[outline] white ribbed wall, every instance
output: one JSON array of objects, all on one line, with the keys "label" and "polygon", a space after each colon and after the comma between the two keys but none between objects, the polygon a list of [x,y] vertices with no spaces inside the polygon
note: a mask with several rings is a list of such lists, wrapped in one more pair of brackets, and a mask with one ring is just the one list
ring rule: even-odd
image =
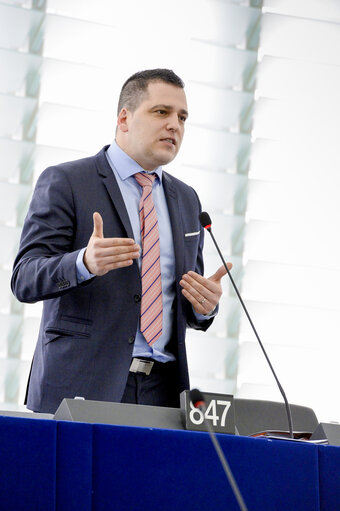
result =
[{"label": "white ribbed wall", "polygon": [[[114,138],[116,104],[120,88],[125,79],[137,70],[155,67],[173,68],[186,82],[190,114],[182,151],[169,170],[194,186],[200,194],[203,206],[213,217],[216,234],[220,240],[226,257],[234,262],[234,277],[239,283],[241,275],[252,118],[258,37],[261,12],[255,1],[175,0],[170,5],[154,0],[139,1],[85,0],[19,0],[0,3],[0,64],[3,71],[0,76],[0,146],[3,164],[0,173],[0,228],[4,242],[0,258],[0,408],[16,408],[22,404],[28,373],[37,335],[41,305],[21,305],[11,295],[9,287],[10,272],[28,202],[38,175],[48,165],[94,153]],[[239,309],[226,284],[220,314],[207,335],[190,334],[188,340],[189,362],[193,383],[206,390],[234,391],[236,383],[239,319]],[[206,274],[212,273],[220,264],[209,239],[206,245]]]}]

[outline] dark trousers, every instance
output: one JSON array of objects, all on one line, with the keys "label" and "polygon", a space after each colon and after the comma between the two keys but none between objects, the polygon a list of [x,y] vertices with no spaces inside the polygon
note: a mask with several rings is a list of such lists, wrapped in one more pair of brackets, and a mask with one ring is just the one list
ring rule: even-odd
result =
[{"label": "dark trousers", "polygon": [[179,408],[179,403],[178,375],[176,362],[171,362],[165,363],[155,362],[150,374],[138,373],[129,372],[127,383],[121,402],[125,403],[170,407]]}]

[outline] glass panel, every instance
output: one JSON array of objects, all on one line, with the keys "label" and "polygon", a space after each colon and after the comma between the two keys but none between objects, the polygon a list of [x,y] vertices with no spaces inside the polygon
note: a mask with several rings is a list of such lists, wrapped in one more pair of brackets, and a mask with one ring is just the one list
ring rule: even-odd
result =
[{"label": "glass panel", "polygon": [[15,256],[17,252],[21,230],[19,227],[9,227],[0,225],[0,236],[2,240],[6,240],[6,243],[3,243],[1,248],[0,255],[0,264],[5,265],[11,268]]},{"label": "glass panel", "polygon": [[251,69],[256,65],[257,54],[253,51],[242,50],[231,48],[226,48],[206,42],[196,41],[189,41],[188,46],[188,58],[185,59],[186,63],[185,75],[192,81],[207,83],[225,88],[241,88],[244,81],[246,81]]},{"label": "glass panel", "polygon": [[282,142],[258,138],[253,141],[251,151],[249,177],[252,181],[261,180],[277,182],[285,172],[287,168],[285,157],[286,152]]},{"label": "glass panel", "polygon": [[[306,20],[302,20],[298,18],[286,17],[273,14],[263,14],[262,24],[260,50],[262,54],[274,55],[281,57],[296,59],[306,59],[307,61],[325,64],[340,64],[340,54],[338,50],[340,42],[340,24]],[[303,37],[301,37],[301,31],[303,28]]]},{"label": "glass panel", "polygon": [[[126,31],[121,28],[113,27],[86,22],[54,15],[48,14],[46,18],[46,24],[44,42],[44,56],[56,59],[87,64],[107,69],[107,63],[112,61],[111,73],[115,74],[116,79],[121,85],[136,69],[136,62],[138,63],[137,69],[146,69],[156,67],[166,67],[176,69],[179,74],[184,67],[182,54],[186,52],[184,44],[188,37],[185,32],[177,34],[176,38],[166,37],[164,33],[165,27],[158,27],[159,37],[163,44],[155,45],[155,39],[157,32],[147,33],[144,26],[138,22],[138,28],[134,34],[135,44],[124,45],[124,52],[111,50],[115,48],[121,48],[123,42],[126,38]],[[76,32],[78,37],[73,37]],[[61,32],[64,38],[60,38]]]},{"label": "glass panel", "polygon": [[23,204],[29,198],[31,191],[31,187],[27,185],[23,185],[7,183],[1,183],[0,190],[0,221],[5,222],[12,222],[16,219],[16,215],[18,206]]},{"label": "glass panel", "polygon": [[207,392],[235,395],[235,380],[233,379],[228,380],[228,379],[205,378],[195,374],[190,377],[191,388],[198,388],[203,389]]},{"label": "glass panel", "polygon": [[29,74],[37,73],[41,64],[41,58],[37,56],[8,50],[0,49],[0,69],[7,71],[0,74],[0,92],[8,94],[13,94],[25,89],[25,81]]},{"label": "glass panel", "polygon": [[5,314],[10,312],[9,311],[9,306],[12,295],[10,285],[11,276],[11,272],[0,268],[0,312]]},{"label": "glass panel", "polygon": [[41,106],[39,113],[39,122],[36,140],[38,144],[62,147],[79,151],[90,151],[95,154],[100,150],[104,143],[110,143],[114,137],[115,125],[113,112],[108,111],[98,111],[79,109],[53,104],[46,103]]},{"label": "glass panel", "polygon": [[258,67],[256,89],[258,97],[277,98],[287,99],[299,97],[303,99],[312,95],[314,100],[317,101],[314,91],[318,90],[321,95],[329,97],[333,96],[336,101],[340,85],[340,71],[339,67],[309,62],[302,62],[298,60],[283,59],[279,59],[269,56],[264,56]]},{"label": "glass panel", "polygon": [[[254,141],[251,158],[244,259],[245,266],[242,290],[259,333],[274,358],[273,362],[289,398],[293,402],[312,406],[325,419],[339,420],[337,389],[339,385],[339,371],[333,360],[339,358],[339,308],[336,291],[340,283],[340,247],[337,234],[340,224],[338,146],[338,119],[340,114],[339,89],[340,84],[339,65],[340,24],[307,20],[308,16],[339,20],[339,2],[297,1],[265,0],[264,7],[281,14],[264,14],[262,23],[260,61],[257,72],[256,107],[252,133]],[[281,399],[258,357],[259,349],[246,319],[242,316],[240,337],[243,341],[240,359],[239,393],[244,396],[271,399],[276,394]]]},{"label": "glass panel", "polygon": [[292,0],[264,0],[263,5],[263,11],[294,16],[299,16],[324,20],[331,20],[339,22],[340,20],[340,5],[338,0],[298,0],[300,1]]},{"label": "glass panel", "polygon": [[225,378],[225,369],[229,358],[233,358],[238,345],[237,340],[221,339],[207,335],[200,335],[197,333],[191,333],[186,343],[190,368],[190,373],[205,378]]},{"label": "glass panel", "polygon": [[10,49],[21,49],[28,45],[29,36],[35,32],[43,19],[43,13],[29,9],[25,9],[15,6],[0,4],[0,47]]},{"label": "glass panel", "polygon": [[[336,215],[330,215],[328,209],[325,211],[321,210],[319,218],[307,220],[304,214],[293,218],[287,217],[284,222],[278,222],[250,220],[246,227],[245,246],[245,258],[273,262],[279,262],[284,264],[303,265],[308,261],[311,267],[317,268],[321,261],[324,268],[340,271],[340,247],[334,239],[334,233],[340,226],[340,212]],[[300,209],[310,208],[309,204],[304,202]],[[315,217],[319,216],[316,210]]]},{"label": "glass panel", "polygon": [[242,159],[242,155],[248,151],[251,136],[243,134],[235,134],[226,132],[188,125],[180,154],[175,163],[185,164],[200,168],[204,168],[215,171],[222,171],[238,167],[238,159]]},{"label": "glass panel", "polygon": [[285,197],[281,190],[280,183],[251,180],[253,181],[249,181],[247,209],[247,217],[255,219],[273,221],[277,221],[281,219],[284,214],[283,209],[282,209],[285,203]]},{"label": "glass panel", "polygon": [[[320,422],[336,421],[340,413],[339,400],[331,398],[333,387],[336,393],[340,383],[338,370],[339,350],[334,351],[332,356],[327,355],[327,361],[325,365],[325,353],[323,349],[311,349],[286,346],[265,346],[289,401],[293,404],[299,404],[313,408]],[[265,364],[265,360],[259,346],[253,342],[240,345],[240,368],[239,385],[236,397],[258,398],[279,401],[283,401],[281,396],[269,369]],[[291,376],[298,375],[298,380]]]},{"label": "glass panel", "polygon": [[233,129],[239,132],[239,126],[241,121],[245,114],[249,109],[253,102],[253,94],[245,92],[238,92],[227,90],[223,90],[209,87],[205,85],[193,84],[189,84],[187,93],[188,105],[190,105],[190,124],[203,124],[206,126],[210,126],[216,129]]},{"label": "glass panel", "polygon": [[[244,219],[242,216],[212,212],[210,216],[212,221],[212,229],[215,237],[222,252],[229,254],[238,253],[238,242],[241,237],[243,240]],[[206,253],[211,253],[216,254],[216,249],[208,233],[205,234],[205,244],[204,249]],[[221,209],[227,209],[224,198]]]},{"label": "glass panel", "polygon": [[254,26],[259,20],[261,13],[260,9],[254,8],[247,8],[247,9],[224,2],[214,2],[213,4],[209,1],[201,0],[198,6],[196,1],[193,8],[195,10],[199,9],[199,15],[192,27],[192,37],[197,39],[217,42],[224,45],[233,46],[238,46],[245,45],[245,41],[248,33],[253,30]]},{"label": "glass panel", "polygon": [[31,361],[33,356],[34,351],[38,338],[40,322],[40,317],[28,317],[24,319],[23,326],[23,331],[21,343],[22,343],[21,354],[21,360],[27,360]]},{"label": "glass panel", "polygon": [[[171,7],[167,12],[167,23],[161,22],[162,30],[166,32],[166,36],[171,36],[175,26],[176,35],[188,33],[188,23],[192,18],[193,11],[201,13],[190,26],[190,32],[193,37],[215,41],[228,45],[236,45],[242,43],[248,31],[257,21],[260,15],[260,9],[239,7],[233,2],[212,2],[204,0],[192,0],[184,2],[180,0],[173,0]],[[158,0],[148,0],[147,6],[137,0],[126,0],[122,2],[113,2],[109,0],[101,0],[95,4],[88,0],[48,0],[48,12],[108,25],[113,26],[119,26],[118,20],[125,19],[128,15],[130,31],[140,32],[140,20],[143,19],[143,32],[154,31],[160,28],[155,23],[155,19],[163,20],[164,14],[164,7]],[[150,16],[144,15],[146,8]]]},{"label": "glass panel", "polygon": [[2,159],[2,164],[0,168],[0,180],[18,180],[20,169],[24,169],[29,161],[32,157],[34,149],[34,144],[25,141],[9,140],[11,139],[0,138],[0,151]]},{"label": "glass panel", "polygon": [[288,304],[292,303],[303,306],[340,310],[340,305],[337,294],[340,284],[340,273],[320,267],[316,270],[316,268],[287,265],[274,264],[261,262],[249,261],[244,268],[245,276],[243,284],[243,295],[245,299],[250,300]]},{"label": "glass panel", "polygon": [[[166,22],[164,22],[164,7],[158,0],[148,0],[146,5],[137,0],[126,0],[123,2],[112,2],[112,0],[97,0],[95,3],[91,0],[48,0],[48,12],[96,23],[111,26],[118,26],[123,19],[129,18],[129,29],[133,32],[140,30],[140,20],[143,19],[143,29],[146,33],[151,28],[155,30],[159,29],[159,24],[166,31],[170,30],[170,27],[176,27],[178,33],[182,33],[185,27],[184,22],[192,8],[192,0],[187,2],[181,2],[181,0],[173,0],[172,4],[172,8],[168,10]],[[155,19],[162,20],[162,24],[155,23]]]},{"label": "glass panel", "polygon": [[65,62],[49,59],[44,59],[41,85],[39,94],[41,103],[55,103],[61,105],[68,105],[72,107],[94,110],[103,110],[108,109],[108,116],[112,107],[115,111],[115,106],[114,102],[119,94],[118,85],[112,74],[107,70],[96,67]]},{"label": "glass panel", "polygon": [[10,137],[15,136],[21,139],[23,128],[30,118],[32,118],[33,112],[37,105],[37,101],[32,98],[28,98],[9,96],[0,94],[0,109],[1,113],[0,120],[0,137]]},{"label": "glass panel", "polygon": [[[339,311],[328,309],[320,309],[316,310],[311,308],[291,304],[287,304],[263,302],[258,302],[247,300],[246,305],[251,316],[256,323],[256,328],[263,342],[277,345],[281,344],[289,346],[297,346],[303,348],[320,348],[320,340],[322,340],[322,348],[325,350],[331,349],[335,339],[340,338],[340,334]],[[241,319],[240,340],[243,342],[256,342],[253,332],[245,315],[242,314]]]},{"label": "glass panel", "polygon": [[56,147],[43,145],[36,145],[35,154],[34,177],[34,184],[43,170],[49,166],[58,164],[64,162],[82,158],[93,154],[91,151],[85,152],[60,147]]},{"label": "glass panel", "polygon": [[20,371],[18,377],[19,384],[18,393],[17,403],[19,404],[18,408],[21,409],[20,408],[27,412],[30,412],[23,403],[24,403],[26,392],[27,384],[30,372],[31,364],[33,362],[30,360],[21,360],[20,363]]},{"label": "glass panel", "polygon": [[14,5],[26,8],[32,8],[32,4],[33,0],[2,0],[2,3],[5,4]]},{"label": "glass panel", "polygon": [[10,337],[13,339],[14,336],[18,330],[22,320],[21,316],[17,315],[12,315],[0,314],[0,329],[1,333],[0,340],[0,358],[5,358],[8,353],[8,348],[7,344]]},{"label": "glass panel", "polygon": [[[5,410],[18,409],[18,401],[21,405],[23,403],[25,394],[24,390],[26,386],[27,381],[30,368],[30,362],[22,361],[15,359],[0,359],[0,395],[1,409]],[[7,397],[7,403],[5,400]]]},{"label": "glass panel", "polygon": [[216,211],[233,211],[234,195],[237,189],[246,183],[246,178],[244,176],[219,172],[209,172],[195,168],[183,167],[179,168],[175,168],[170,172],[191,186],[193,185],[200,198],[203,210]]}]

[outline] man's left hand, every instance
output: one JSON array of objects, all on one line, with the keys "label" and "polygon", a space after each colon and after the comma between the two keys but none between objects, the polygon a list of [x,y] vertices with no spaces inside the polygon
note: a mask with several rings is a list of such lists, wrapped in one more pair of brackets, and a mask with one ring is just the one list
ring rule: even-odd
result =
[{"label": "man's left hand", "polygon": [[[222,294],[222,290],[221,279],[227,272],[224,266],[221,266],[213,275],[208,278],[205,278],[195,272],[190,271],[182,277],[180,284],[182,287],[182,294],[189,300],[197,314],[208,315],[212,313],[219,301]],[[227,263],[229,271],[232,267],[232,263]]]}]

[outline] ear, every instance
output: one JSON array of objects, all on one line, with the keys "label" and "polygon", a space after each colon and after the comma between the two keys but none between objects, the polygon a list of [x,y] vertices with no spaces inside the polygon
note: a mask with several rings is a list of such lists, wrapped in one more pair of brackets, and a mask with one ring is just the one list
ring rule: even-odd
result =
[{"label": "ear", "polygon": [[128,114],[129,114],[128,110],[124,107],[125,108],[122,108],[118,116],[117,121],[117,127],[120,131],[125,132],[129,131],[128,130]]}]

